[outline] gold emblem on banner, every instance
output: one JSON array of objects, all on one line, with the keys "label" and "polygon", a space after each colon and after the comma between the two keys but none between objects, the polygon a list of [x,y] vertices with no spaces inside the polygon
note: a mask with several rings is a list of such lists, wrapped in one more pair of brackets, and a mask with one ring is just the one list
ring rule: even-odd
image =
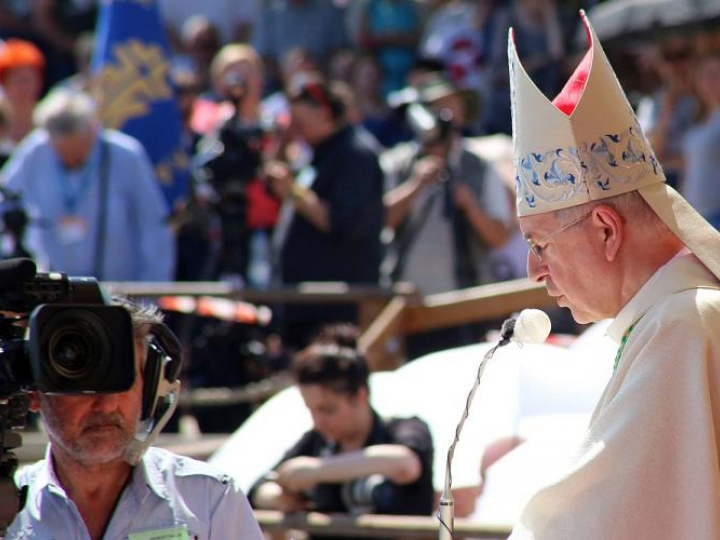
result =
[{"label": "gold emblem on banner", "polygon": [[134,39],[114,47],[115,63],[107,63],[94,81],[93,90],[99,105],[100,116],[105,128],[120,129],[128,120],[146,115],[153,101],[172,98],[172,91],[168,81],[169,66],[163,55],[161,47],[154,45],[148,45]]}]

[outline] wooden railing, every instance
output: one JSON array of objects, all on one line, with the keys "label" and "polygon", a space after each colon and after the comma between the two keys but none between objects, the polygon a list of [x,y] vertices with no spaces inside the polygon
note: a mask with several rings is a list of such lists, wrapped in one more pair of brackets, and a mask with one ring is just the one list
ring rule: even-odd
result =
[{"label": "wooden railing", "polygon": [[498,318],[528,307],[544,307],[554,305],[554,301],[547,293],[543,285],[533,283],[526,279],[520,279],[423,297],[411,283],[400,283],[390,288],[366,286],[350,286],[344,283],[304,283],[297,286],[269,290],[237,289],[226,283],[206,282],[144,283],[122,282],[108,282],[104,284],[111,291],[135,297],[155,298],[165,296],[213,296],[235,299],[261,305],[320,303],[354,303],[358,305],[358,325],[362,332],[358,345],[365,351],[372,370],[391,370],[404,362],[403,340],[405,336],[424,331]]},{"label": "wooden railing", "polygon": [[[302,513],[286,514],[276,511],[255,510],[255,515],[263,530],[267,532],[280,532],[292,530],[302,530],[314,536],[324,536],[349,537],[422,539],[429,538],[438,538],[439,523],[436,517],[414,516],[366,515],[354,516],[338,514],[334,515],[315,513]],[[453,537],[457,539],[461,538],[504,539],[510,535],[510,529],[505,525],[484,524],[460,518],[455,520]]]},{"label": "wooden railing", "polygon": [[155,298],[166,296],[210,296],[240,300],[258,305],[299,304],[323,304],[352,303],[358,305],[358,326],[363,329],[370,325],[379,313],[391,299],[399,297],[420,301],[420,293],[416,287],[409,283],[398,283],[390,288],[361,285],[351,285],[341,282],[306,282],[293,287],[284,287],[264,290],[256,289],[238,288],[224,282],[172,282],[162,283],[140,282],[104,282],[103,284],[112,292],[134,297]]}]

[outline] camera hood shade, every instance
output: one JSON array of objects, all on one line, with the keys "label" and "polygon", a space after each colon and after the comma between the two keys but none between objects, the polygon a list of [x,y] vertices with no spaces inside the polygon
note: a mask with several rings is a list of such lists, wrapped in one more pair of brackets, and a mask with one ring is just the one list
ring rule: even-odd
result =
[{"label": "camera hood shade", "polygon": [[48,304],[37,307],[30,316],[29,356],[34,379],[38,390],[47,393],[75,394],[120,392],[129,390],[133,383],[135,375],[134,343],[130,316],[126,309],[118,306],[63,304]]}]

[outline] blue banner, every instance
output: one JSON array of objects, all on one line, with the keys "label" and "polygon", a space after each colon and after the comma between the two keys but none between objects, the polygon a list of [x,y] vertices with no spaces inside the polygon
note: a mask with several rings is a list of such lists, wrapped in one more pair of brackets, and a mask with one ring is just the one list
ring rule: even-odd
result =
[{"label": "blue banner", "polygon": [[101,9],[96,29],[95,46],[92,68],[94,76],[94,92],[98,100],[101,118],[105,127],[119,130],[141,141],[154,165],[156,174],[171,209],[186,198],[189,184],[188,159],[182,145],[182,128],[179,110],[170,78],[168,44],[155,0],[101,0]]}]

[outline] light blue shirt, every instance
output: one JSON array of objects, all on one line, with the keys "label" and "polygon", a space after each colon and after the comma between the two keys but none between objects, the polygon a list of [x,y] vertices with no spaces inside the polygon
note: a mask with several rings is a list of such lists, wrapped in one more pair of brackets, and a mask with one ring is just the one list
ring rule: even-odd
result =
[{"label": "light blue shirt", "polygon": [[[131,481],[122,493],[104,536],[108,540],[126,539],[130,534],[186,526],[189,539],[225,539],[262,540],[262,534],[246,497],[231,478],[206,463],[179,456],[160,448],[149,448],[133,471]],[[51,465],[49,453],[45,459],[21,470],[15,479],[18,485],[29,485],[29,491],[25,507],[9,528],[7,539],[89,540],[90,536],[75,505],[62,488]]]},{"label": "light blue shirt", "polygon": [[[98,138],[84,167],[77,171],[64,170],[45,130],[36,130],[23,141],[0,173],[3,182],[8,189],[21,195],[22,203],[32,220],[27,234],[27,248],[36,255],[41,267],[75,276],[93,276],[110,281],[170,281],[173,277],[175,258],[175,245],[173,236],[167,224],[167,207],[150,162],[141,144],[136,140],[119,132],[107,130]],[[95,271],[100,208],[101,140],[105,142],[108,158],[104,248],[99,272]],[[76,224],[72,231],[67,230],[68,215]]]}]

